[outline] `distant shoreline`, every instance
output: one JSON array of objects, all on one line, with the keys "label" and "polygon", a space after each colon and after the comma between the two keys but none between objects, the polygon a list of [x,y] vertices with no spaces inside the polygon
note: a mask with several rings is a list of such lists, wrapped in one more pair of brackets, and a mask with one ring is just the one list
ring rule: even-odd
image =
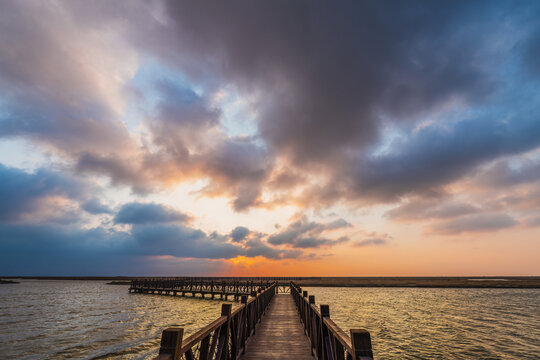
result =
[{"label": "distant shoreline", "polygon": [[0,279],[0,284],[19,284],[19,282],[11,280],[8,280]]},{"label": "distant shoreline", "polygon": [[[293,280],[299,285],[305,287],[387,287],[410,288],[501,288],[505,289],[520,288],[540,288],[540,276],[491,276],[487,277],[470,276],[466,277],[297,277]],[[48,280],[77,280],[100,281],[109,281],[109,285],[129,285],[129,281],[142,277],[129,277],[125,276],[103,277],[69,277],[39,276],[35,277],[23,276],[6,276],[2,279]],[[204,277],[204,279],[216,279],[216,281],[227,279],[227,277]],[[271,280],[271,277],[258,277],[253,281]],[[230,277],[239,280],[248,280],[252,278]],[[282,281],[288,281],[288,278],[276,277]],[[160,278],[162,277],[143,277],[145,278]]]}]

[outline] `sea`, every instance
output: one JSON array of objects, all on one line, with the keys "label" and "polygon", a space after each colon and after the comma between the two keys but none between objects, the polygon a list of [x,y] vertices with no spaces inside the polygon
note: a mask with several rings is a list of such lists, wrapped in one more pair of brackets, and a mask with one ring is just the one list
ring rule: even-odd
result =
[{"label": "sea", "polygon": [[[363,328],[371,333],[375,359],[540,359],[540,289],[448,289],[426,288],[344,288],[315,287],[302,289],[315,296],[316,303],[330,305],[330,317],[344,330]],[[220,316],[221,305],[225,301],[186,297],[177,297],[142,294],[129,294],[127,285],[107,285],[105,281],[37,280],[21,280],[20,284],[0,285],[0,359],[152,359],[157,355],[162,330],[170,326],[184,327],[186,337]]]}]

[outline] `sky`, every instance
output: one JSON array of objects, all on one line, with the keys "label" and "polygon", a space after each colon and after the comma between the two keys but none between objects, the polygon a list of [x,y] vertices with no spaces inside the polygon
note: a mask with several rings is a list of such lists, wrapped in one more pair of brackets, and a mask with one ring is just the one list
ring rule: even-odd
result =
[{"label": "sky", "polygon": [[238,1],[65,1],[3,0],[0,9],[0,275],[49,276],[129,275],[134,276],[457,276],[540,275],[540,3],[536,1]]}]

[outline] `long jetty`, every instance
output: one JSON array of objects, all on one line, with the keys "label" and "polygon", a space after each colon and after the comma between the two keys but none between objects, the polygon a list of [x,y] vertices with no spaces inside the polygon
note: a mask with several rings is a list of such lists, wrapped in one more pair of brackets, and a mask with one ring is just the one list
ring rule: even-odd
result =
[{"label": "long jetty", "polygon": [[240,280],[221,280],[197,278],[155,279],[132,280],[129,292],[136,293],[181,296],[200,294],[204,298],[207,294],[214,298],[226,299],[229,295],[241,302],[233,308],[232,304],[222,304],[221,314],[218,318],[195,333],[184,339],[184,329],[175,327],[167,328],[162,333],[159,354],[156,360],[182,360],[291,359],[346,360],[374,360],[369,331],[362,329],[351,329],[348,334],[331,320],[329,305],[316,306],[315,298],[291,280],[280,279]]}]

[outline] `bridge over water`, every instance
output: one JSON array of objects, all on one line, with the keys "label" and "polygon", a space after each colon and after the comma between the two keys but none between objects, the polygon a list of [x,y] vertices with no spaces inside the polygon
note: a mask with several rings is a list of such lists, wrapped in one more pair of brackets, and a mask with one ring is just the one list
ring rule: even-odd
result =
[{"label": "bridge over water", "polygon": [[184,340],[183,328],[168,328],[163,331],[159,353],[157,360],[191,360],[284,359],[361,360],[373,360],[370,333],[363,329],[351,329],[348,334],[337,326],[331,319],[328,305],[315,306],[315,296],[310,296],[291,280],[287,279],[235,280],[194,278],[160,279],[151,279],[133,280],[129,291],[135,293],[159,294],[173,296],[197,296],[226,299],[229,295],[236,299],[240,299],[241,303],[233,308],[232,304],[222,304],[221,316]]}]

